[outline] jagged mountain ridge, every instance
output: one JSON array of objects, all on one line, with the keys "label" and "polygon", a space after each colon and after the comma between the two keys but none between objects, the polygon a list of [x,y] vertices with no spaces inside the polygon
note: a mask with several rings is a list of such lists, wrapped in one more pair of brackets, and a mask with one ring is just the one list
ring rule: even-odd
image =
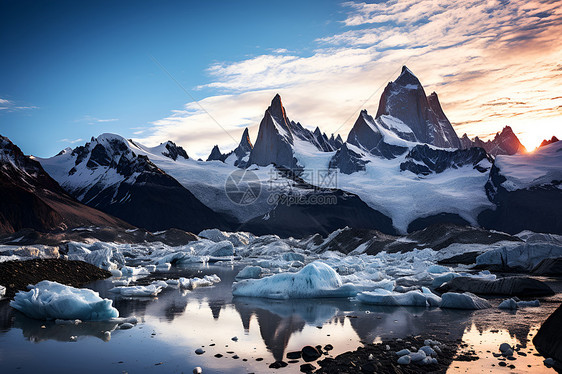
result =
[{"label": "jagged mountain ridge", "polygon": [[[66,150],[49,159],[39,159],[43,166],[61,185],[69,193],[87,205],[114,215],[143,228],[153,231],[174,228],[197,232],[205,228],[225,227],[227,219],[206,206],[176,180],[155,165],[143,152],[143,146],[113,134],[103,134],[84,145],[76,148],[72,151]],[[171,142],[166,142],[151,150],[172,160],[188,159],[186,151]]]},{"label": "jagged mountain ridge", "polygon": [[27,156],[7,138],[0,135],[0,197],[0,234],[12,233],[25,228],[31,228],[41,232],[93,225],[102,227],[133,228],[126,222],[80,203],[65,192],[59,185],[43,168],[40,163]]},{"label": "jagged mountain ridge", "polygon": [[[214,213],[237,217],[233,225],[245,224],[262,233],[266,231],[290,234],[291,223],[287,227],[283,217],[299,216],[322,222],[322,217],[329,217],[338,207],[325,206],[313,209],[305,204],[285,207],[268,201],[273,191],[263,191],[258,200],[250,205],[238,206],[225,195],[225,183],[231,173],[239,168],[246,168],[258,174],[264,188],[268,183],[267,178],[278,169],[288,169],[297,173],[295,178],[281,176],[277,182],[288,186],[290,194],[309,196],[319,196],[327,191],[316,190],[321,180],[316,176],[303,188],[302,183],[295,181],[308,169],[314,171],[337,169],[342,173],[342,185],[336,188],[342,195],[338,202],[351,206],[345,196],[354,196],[354,206],[366,209],[362,216],[368,218],[365,227],[380,228],[390,232],[388,222],[401,233],[437,222],[452,222],[477,225],[477,214],[491,205],[484,189],[493,160],[482,148],[456,149],[420,141],[420,137],[427,136],[433,143],[453,143],[456,135],[441,107],[436,94],[426,96],[417,78],[405,66],[401,75],[387,87],[386,98],[380,97],[386,111],[374,118],[362,111],[344,143],[339,135],[328,137],[317,127],[312,131],[289,119],[278,94],[274,97],[261,122],[256,141],[253,147],[246,128],[237,148],[224,155],[216,145],[208,159],[221,161],[206,164],[189,159],[186,151],[170,142],[154,148],[123,140],[121,145],[115,145],[117,151],[134,157],[116,158],[109,156],[105,146],[87,146],[89,152],[78,162],[91,171],[89,175],[92,185],[118,177],[128,179],[118,182],[134,186],[138,173],[144,172],[158,174],[157,169],[193,195]],[[85,192],[83,197],[93,201],[108,200],[116,208],[122,198],[125,203],[130,196],[118,194],[118,189],[112,188],[100,195],[100,189],[90,188],[87,181],[78,181],[79,186],[74,193],[83,187]],[[319,225],[305,225],[302,218],[297,233],[305,230],[330,231],[342,224],[358,225],[352,216],[335,217]],[[414,201],[386,201],[389,192]],[[400,113],[399,106],[412,101],[418,104],[413,108],[407,108],[406,113]],[[99,178],[94,171],[103,167],[111,169],[103,178]],[[72,167],[64,177],[70,181],[77,178]],[[80,156],[78,151],[66,150],[57,157],[76,152],[76,163]],[[423,200],[444,200],[441,204],[429,204]],[[417,134],[413,128],[417,125],[427,128]],[[394,188],[388,184],[398,183]],[[512,139],[507,132],[505,138]],[[413,204],[417,208],[411,212]]]},{"label": "jagged mountain ridge", "polygon": [[505,126],[501,132],[496,133],[494,138],[485,142],[481,140],[478,136],[471,140],[466,133],[460,138],[461,148],[466,149],[473,147],[478,147],[482,148],[492,156],[503,155],[513,155],[519,153],[526,153],[526,148],[521,143],[510,126]]}]

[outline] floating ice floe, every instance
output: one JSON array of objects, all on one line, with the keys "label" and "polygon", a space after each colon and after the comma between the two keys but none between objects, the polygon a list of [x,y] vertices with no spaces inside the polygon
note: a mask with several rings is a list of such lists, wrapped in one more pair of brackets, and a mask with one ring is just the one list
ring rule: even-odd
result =
[{"label": "floating ice floe", "polygon": [[151,297],[156,296],[162,291],[162,287],[151,284],[147,286],[126,286],[114,287],[108,291],[124,296],[129,297]]},{"label": "floating ice floe", "polygon": [[245,267],[237,274],[235,278],[236,280],[247,279],[259,279],[264,272],[263,268],[259,266],[254,266],[250,265]]},{"label": "floating ice floe", "polygon": [[13,301],[9,305],[31,318],[52,320],[56,319],[73,320],[79,319],[83,321],[90,320],[106,320],[118,317],[119,313],[112,305],[112,301],[108,299],[104,299],[100,298],[98,293],[88,289],[80,289],[49,281],[41,281],[35,285],[27,292],[21,291],[16,294]]},{"label": "floating ice floe", "polygon": [[247,246],[254,237],[254,235],[250,233],[246,232],[233,232],[235,233],[228,232],[224,232],[217,229],[207,229],[200,232],[198,236],[204,238],[208,239],[214,242],[218,242],[227,240],[231,242],[235,246]]},{"label": "floating ice floe", "polygon": [[143,275],[149,275],[150,273],[146,268],[142,267],[138,267],[122,266],[121,271],[123,276],[130,276],[128,277]]},{"label": "floating ice floe", "polygon": [[424,292],[416,291],[411,291],[404,293],[394,292],[382,289],[378,289],[373,291],[362,292],[357,295],[357,299],[361,302],[366,304],[390,306],[419,306],[423,307],[430,306],[438,306],[441,301],[439,297],[424,287]]},{"label": "floating ice floe", "polygon": [[498,308],[503,309],[507,309],[514,310],[523,307],[537,307],[541,306],[539,300],[527,301],[521,301],[515,298],[511,298],[505,300],[501,302]]},{"label": "floating ice floe", "polygon": [[346,297],[355,296],[357,293],[356,286],[349,284],[344,285],[341,278],[333,268],[321,262],[313,262],[304,267],[303,269],[295,273],[286,273],[276,274],[266,278],[243,280],[233,284],[233,295],[238,296],[261,297],[275,299],[304,298],[321,297]]},{"label": "floating ice floe", "polygon": [[477,296],[471,293],[467,292],[463,293],[458,293],[448,292],[441,295],[442,301],[440,305],[441,308],[458,309],[462,309],[473,310],[490,308],[491,306],[489,302],[484,299]]}]

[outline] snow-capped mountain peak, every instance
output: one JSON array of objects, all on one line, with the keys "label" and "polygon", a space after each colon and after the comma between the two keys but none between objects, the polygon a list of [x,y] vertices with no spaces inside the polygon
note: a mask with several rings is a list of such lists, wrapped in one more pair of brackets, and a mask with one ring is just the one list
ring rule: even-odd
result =
[{"label": "snow-capped mountain peak", "polygon": [[415,136],[415,140],[421,143],[425,143],[447,148],[460,148],[460,143],[458,137],[443,111],[435,93],[427,97],[422,85],[416,76],[405,65],[400,75],[395,81],[389,83],[381,96],[377,113],[376,119],[386,115],[399,119],[411,129]]}]

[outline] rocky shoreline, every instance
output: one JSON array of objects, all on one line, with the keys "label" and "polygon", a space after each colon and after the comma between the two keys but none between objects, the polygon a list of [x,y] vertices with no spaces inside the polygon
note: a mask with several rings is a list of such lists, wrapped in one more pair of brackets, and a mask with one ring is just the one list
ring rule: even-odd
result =
[{"label": "rocky shoreline", "polygon": [[111,276],[111,272],[99,268],[83,261],[75,261],[60,259],[33,259],[24,261],[8,261],[0,263],[0,285],[6,287],[5,298],[12,298],[18,290],[27,290],[28,284],[35,284],[43,280],[49,280],[71,286],[78,287],[97,280],[105,279]]}]

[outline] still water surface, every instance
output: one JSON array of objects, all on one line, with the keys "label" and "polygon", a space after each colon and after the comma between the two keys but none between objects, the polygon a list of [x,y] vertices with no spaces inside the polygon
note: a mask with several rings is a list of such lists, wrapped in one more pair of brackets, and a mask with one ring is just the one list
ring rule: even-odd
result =
[{"label": "still water surface", "polygon": [[[521,310],[516,313],[492,309],[481,311],[463,311],[417,308],[367,306],[347,299],[314,299],[281,301],[253,298],[232,298],[231,285],[241,267],[224,264],[174,268],[164,277],[219,275],[222,281],[216,286],[189,291],[167,288],[156,298],[120,298],[107,291],[112,287],[111,281],[101,281],[88,285],[105,297],[112,298],[122,317],[137,316],[140,323],[130,330],[114,330],[115,324],[92,322],[71,326],[33,320],[11,309],[6,301],[0,302],[0,373],[191,373],[194,367],[201,366],[204,373],[299,372],[300,363],[276,370],[267,368],[273,361],[285,359],[286,352],[300,350],[304,345],[333,344],[332,356],[357,348],[364,342],[377,342],[383,339],[417,335],[452,340],[461,338],[475,349],[481,359],[472,363],[454,362],[448,372],[510,372],[505,368],[499,368],[497,359],[492,356],[502,342],[526,345],[527,356],[514,361],[518,372],[539,373],[552,371],[543,366],[541,357],[535,356],[531,340],[543,320],[558,306],[560,302],[543,303],[542,307]],[[206,351],[201,356],[194,353],[200,346]],[[112,331],[110,339],[103,335],[105,331]],[[500,299],[491,301],[497,307]]]}]

